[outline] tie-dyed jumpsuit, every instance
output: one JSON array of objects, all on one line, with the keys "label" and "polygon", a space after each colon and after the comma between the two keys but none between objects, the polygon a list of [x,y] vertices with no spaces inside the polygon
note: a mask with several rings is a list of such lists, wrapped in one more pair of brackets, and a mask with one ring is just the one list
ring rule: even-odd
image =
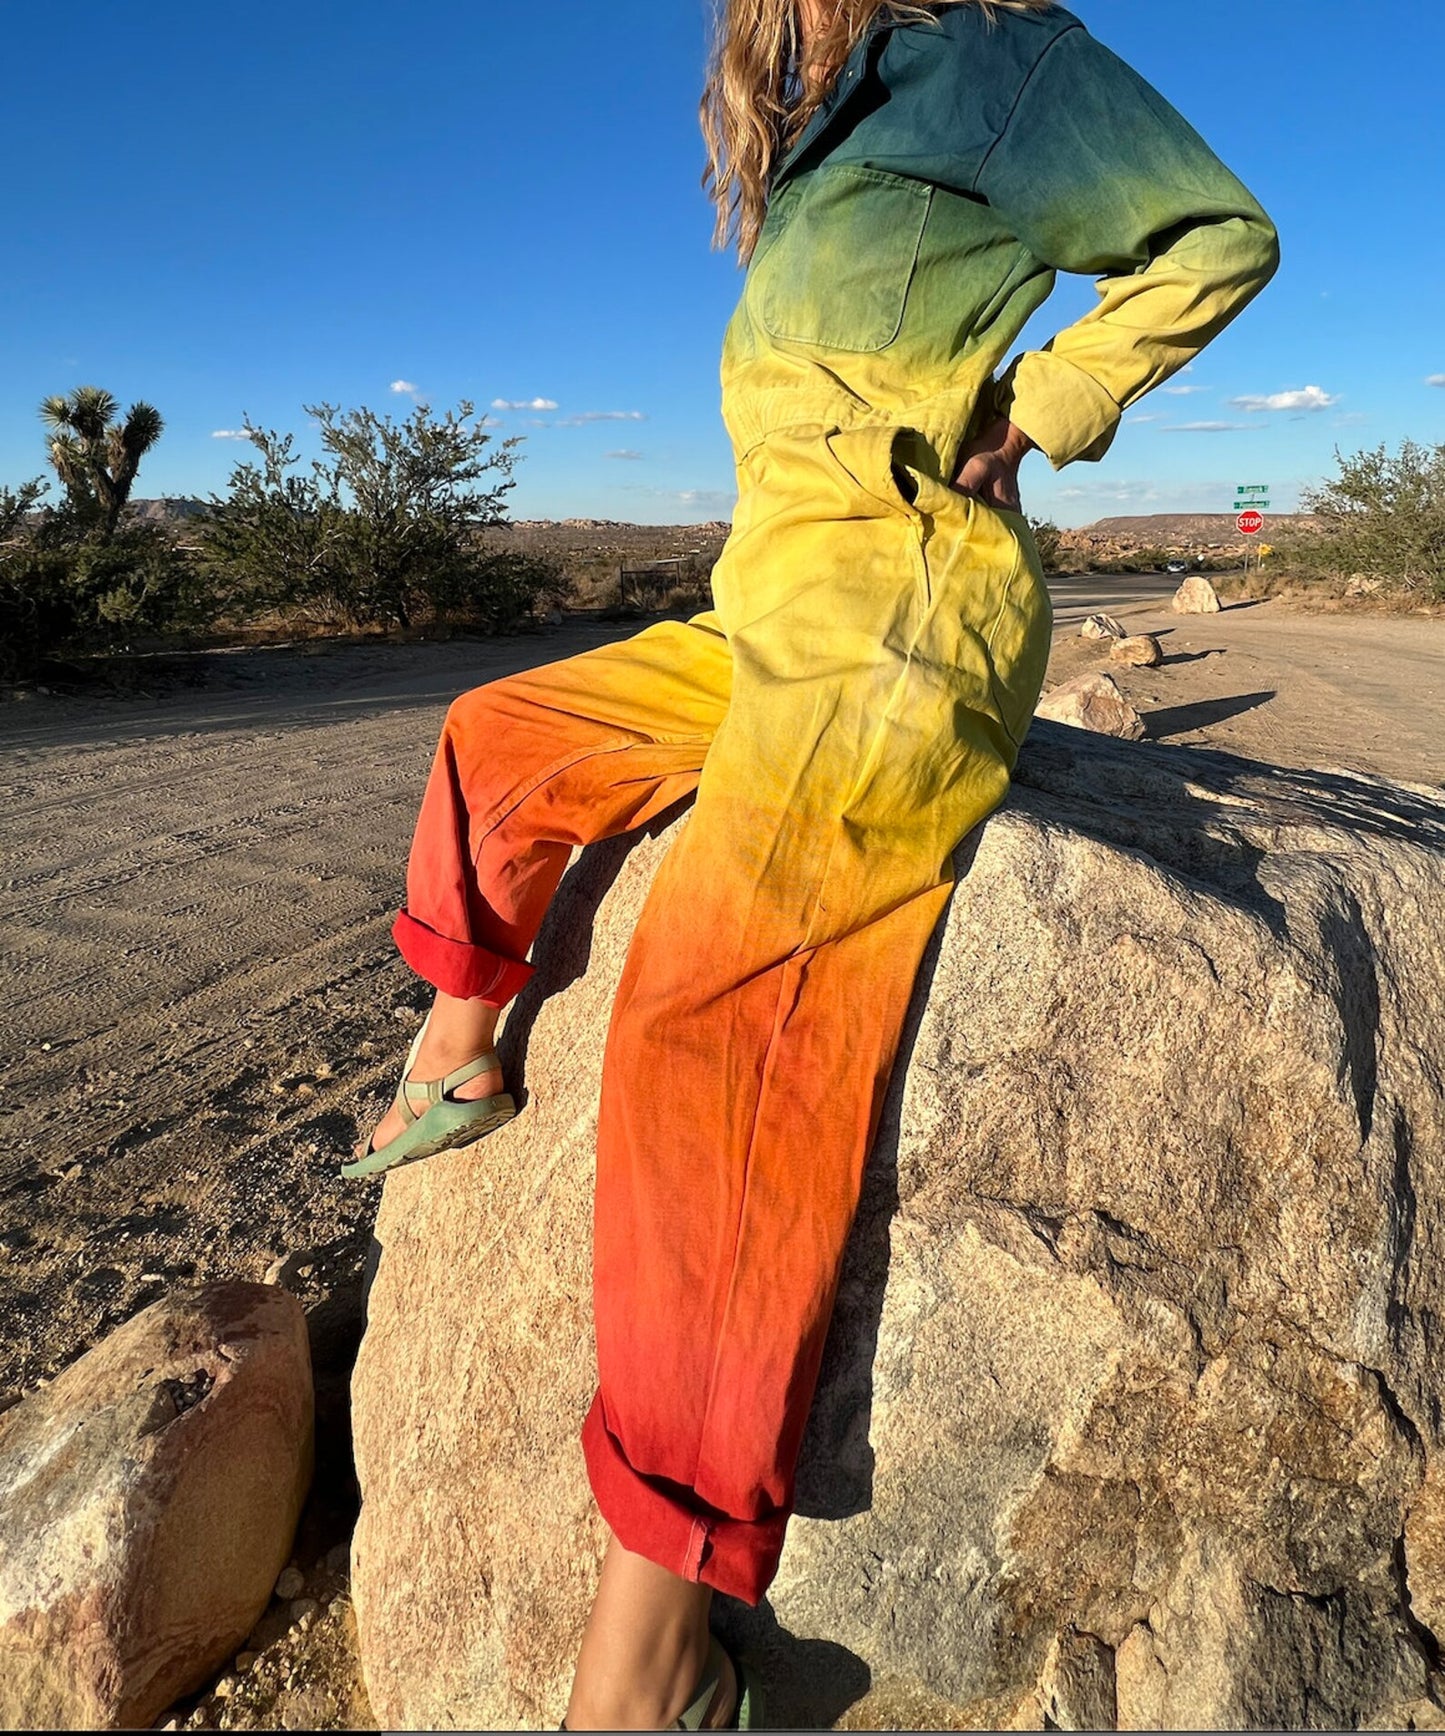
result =
[{"label": "tie-dyed jumpsuit", "polygon": [[[1123,409],[1190,361],[1271,277],[1277,238],[1260,206],[1169,105],[1064,11],[997,17],[960,4],[926,24],[876,27],[849,58],[827,103],[775,174],[766,224],[726,338],[721,379],[741,494],[707,614],[469,692],[450,708],[424,801],[395,937],[411,966],[447,994],[503,1005],[528,979],[528,949],[573,848],[638,826],[695,792],[633,936],[608,1035],[599,1126],[594,1264],[599,1393],[582,1429],[587,1466],[602,1513],[627,1549],[753,1603],[774,1577],[793,1497],[794,1467],[871,1139],[920,958],[949,894],[952,850],[1003,798],[1043,680],[1051,609],[1027,523],[950,487],[965,438],[1003,411],[1059,466],[1106,452]],[[1047,346],[994,373],[1060,269],[1098,276],[1099,305]]]}]

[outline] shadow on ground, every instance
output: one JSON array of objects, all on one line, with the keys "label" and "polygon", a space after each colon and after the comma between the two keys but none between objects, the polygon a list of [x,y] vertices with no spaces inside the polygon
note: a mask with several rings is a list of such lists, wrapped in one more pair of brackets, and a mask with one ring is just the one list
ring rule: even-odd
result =
[{"label": "shadow on ground", "polygon": [[1202,730],[1261,707],[1276,697],[1276,692],[1271,690],[1151,710],[1144,716],[1150,739],[1158,741],[1173,736]]}]

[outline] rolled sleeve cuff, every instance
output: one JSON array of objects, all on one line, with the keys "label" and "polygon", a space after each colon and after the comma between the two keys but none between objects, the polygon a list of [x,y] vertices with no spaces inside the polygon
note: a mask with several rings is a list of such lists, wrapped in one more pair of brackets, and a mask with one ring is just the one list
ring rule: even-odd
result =
[{"label": "rolled sleeve cuff", "polygon": [[533,966],[508,958],[481,946],[451,939],[436,932],[403,909],[397,914],[392,928],[393,938],[403,958],[414,971],[446,995],[459,999],[476,999],[496,1008],[503,1007],[521,990],[533,973]]},{"label": "rolled sleeve cuff", "polygon": [[998,408],[1042,450],[1056,470],[1076,460],[1094,461],[1102,458],[1112,443],[1122,412],[1112,395],[1091,375],[1067,359],[1049,351],[1031,351],[1017,358],[1000,380],[997,392]]}]

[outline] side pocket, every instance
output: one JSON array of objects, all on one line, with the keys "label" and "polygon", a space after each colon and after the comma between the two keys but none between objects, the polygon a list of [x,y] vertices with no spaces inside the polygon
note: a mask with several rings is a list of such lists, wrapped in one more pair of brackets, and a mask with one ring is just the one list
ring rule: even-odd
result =
[{"label": "side pocket", "polygon": [[885,511],[916,520],[917,482],[905,459],[909,441],[916,436],[907,427],[886,423],[867,423],[855,427],[829,429],[823,440],[834,469]]}]

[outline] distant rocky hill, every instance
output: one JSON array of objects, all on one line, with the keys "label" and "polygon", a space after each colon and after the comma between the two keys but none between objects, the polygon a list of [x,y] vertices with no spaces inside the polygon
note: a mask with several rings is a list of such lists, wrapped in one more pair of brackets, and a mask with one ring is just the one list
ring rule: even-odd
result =
[{"label": "distant rocky hill", "polygon": [[186,522],[206,515],[210,510],[207,502],[193,497],[164,497],[156,499],[131,500],[128,511],[136,518],[146,522]]},{"label": "distant rocky hill", "polygon": [[[1081,537],[1093,537],[1141,546],[1232,545],[1243,540],[1236,528],[1236,515],[1232,513],[1130,515],[1105,518],[1080,528],[1069,534]],[[1267,530],[1278,534],[1313,527],[1315,520],[1311,514],[1266,514]]]},{"label": "distant rocky hill", "polygon": [[[514,520],[505,529],[520,542],[537,548],[601,551],[640,556],[655,547],[659,556],[704,550],[727,537],[730,527],[726,521],[716,520],[683,525],[654,525],[587,517],[556,520]],[[1148,515],[1122,515],[1103,518],[1068,532],[1069,537],[1101,540],[1140,547],[1202,545],[1231,546],[1241,541],[1232,513],[1164,513]],[[195,497],[165,497],[133,501],[130,508],[138,517],[152,521],[185,521],[206,515],[208,503]],[[1268,530],[1277,533],[1311,528],[1316,520],[1309,514],[1267,514]]]}]

